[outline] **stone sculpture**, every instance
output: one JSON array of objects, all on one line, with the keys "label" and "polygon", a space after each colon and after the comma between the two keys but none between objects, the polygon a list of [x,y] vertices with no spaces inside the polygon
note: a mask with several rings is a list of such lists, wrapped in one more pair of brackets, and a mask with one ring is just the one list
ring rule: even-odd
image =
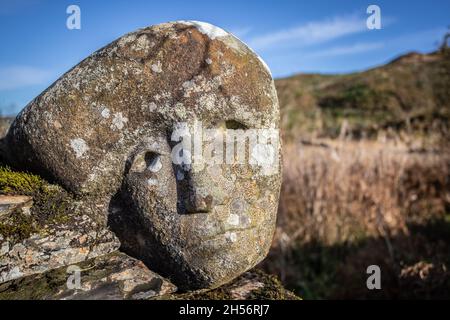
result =
[{"label": "stone sculpture", "polygon": [[[4,140],[5,157],[8,162],[57,182],[77,196],[105,208],[101,218],[118,236],[123,251],[145,262],[148,267],[173,281],[178,286],[185,289],[212,288],[229,281],[260,262],[269,250],[275,226],[280,183],[279,107],[274,83],[268,67],[254,52],[234,36],[219,28],[206,23],[191,21],[180,21],[144,28],[124,36],[91,55],[65,74],[32,102],[18,115]],[[238,141],[234,150],[229,150],[236,140],[246,143],[239,161]]]}]

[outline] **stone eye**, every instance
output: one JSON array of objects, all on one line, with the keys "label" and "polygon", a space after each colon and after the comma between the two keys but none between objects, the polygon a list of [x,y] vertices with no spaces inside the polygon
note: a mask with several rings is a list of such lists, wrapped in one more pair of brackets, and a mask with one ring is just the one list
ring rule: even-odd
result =
[{"label": "stone eye", "polygon": [[148,170],[154,173],[158,172],[162,167],[162,164],[160,155],[154,152],[147,152],[145,155],[145,161],[147,170]]},{"label": "stone eye", "polygon": [[139,172],[141,173],[146,171],[146,170],[150,171],[154,173],[158,172],[162,167],[162,164],[160,156],[161,155],[156,152],[152,151],[147,151],[136,156],[130,169],[131,172]]},{"label": "stone eye", "polygon": [[245,130],[249,128],[244,124],[238,121],[234,120],[226,120],[225,123],[225,128],[229,130]]}]

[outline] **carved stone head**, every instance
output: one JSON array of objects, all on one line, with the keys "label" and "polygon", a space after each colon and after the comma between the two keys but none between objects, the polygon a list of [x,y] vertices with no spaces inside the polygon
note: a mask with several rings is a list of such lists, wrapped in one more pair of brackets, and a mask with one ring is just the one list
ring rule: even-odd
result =
[{"label": "carved stone head", "polygon": [[57,181],[73,192],[100,205],[108,204],[103,219],[121,240],[122,250],[144,261],[152,269],[171,279],[182,288],[202,288],[218,286],[232,279],[261,261],[268,252],[274,231],[280,185],[280,170],[279,113],[277,97],[272,76],[262,60],[237,38],[221,29],[206,23],[179,21],[142,29],[124,36],[96,52],[69,71],[27,106],[17,117],[6,138],[11,162]]}]

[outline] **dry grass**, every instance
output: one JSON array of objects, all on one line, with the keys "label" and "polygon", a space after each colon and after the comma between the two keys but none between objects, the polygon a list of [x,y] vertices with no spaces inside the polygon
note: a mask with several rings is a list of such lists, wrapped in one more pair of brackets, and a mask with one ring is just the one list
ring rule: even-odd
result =
[{"label": "dry grass", "polygon": [[[284,177],[279,207],[278,226],[271,253],[265,264],[267,270],[278,274],[290,288],[299,290],[302,296],[319,297],[333,296],[332,288],[307,288],[308,277],[318,277],[323,286],[340,283],[335,278],[344,260],[348,258],[348,250],[341,251],[351,245],[359,257],[370,255],[382,257],[382,264],[390,268],[393,279],[400,275],[401,270],[398,251],[415,250],[411,245],[404,245],[404,240],[415,236],[410,226],[425,225],[432,221],[446,219],[450,206],[450,154],[410,152],[406,147],[385,143],[364,141],[354,142],[334,140],[312,144],[287,145],[284,149]],[[361,248],[359,244],[369,239],[378,239],[376,244]],[[342,272],[351,283],[352,273]],[[358,281],[365,270],[359,270]],[[356,263],[362,266],[367,260]],[[326,255],[333,251],[331,258]],[[352,296],[347,291],[345,297]],[[317,289],[321,292],[308,292]],[[379,252],[363,252],[374,250]],[[416,257],[419,262],[421,257]]]},{"label": "dry grass", "polygon": [[450,155],[430,153],[411,153],[406,149],[368,141],[360,142],[329,143],[315,146],[295,145],[286,146],[284,156],[284,177],[280,201],[279,220],[280,237],[290,242],[300,239],[305,242],[316,240],[328,245],[346,241],[356,241],[359,237],[392,235],[398,232],[407,232],[406,223],[444,215],[450,199],[449,179],[450,171]]}]

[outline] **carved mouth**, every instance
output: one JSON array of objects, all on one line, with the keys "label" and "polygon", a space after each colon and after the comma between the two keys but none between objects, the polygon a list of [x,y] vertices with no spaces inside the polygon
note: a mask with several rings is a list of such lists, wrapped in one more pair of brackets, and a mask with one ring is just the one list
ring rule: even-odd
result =
[{"label": "carved mouth", "polygon": [[226,229],[218,233],[208,236],[201,237],[202,242],[203,241],[214,240],[218,238],[219,237],[223,237],[227,235],[227,234],[240,233],[250,230],[255,229],[255,226],[249,226],[251,227],[239,228],[232,228]]}]

